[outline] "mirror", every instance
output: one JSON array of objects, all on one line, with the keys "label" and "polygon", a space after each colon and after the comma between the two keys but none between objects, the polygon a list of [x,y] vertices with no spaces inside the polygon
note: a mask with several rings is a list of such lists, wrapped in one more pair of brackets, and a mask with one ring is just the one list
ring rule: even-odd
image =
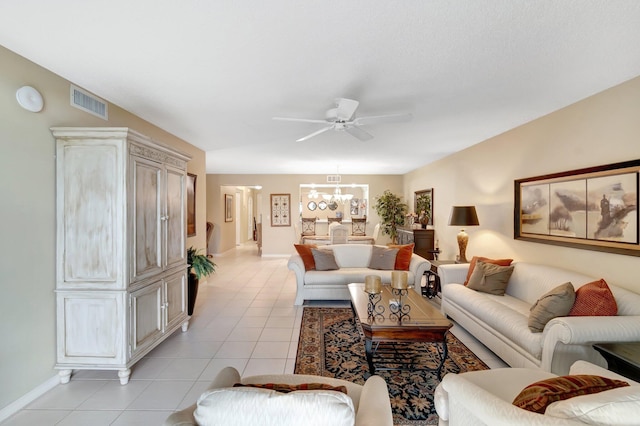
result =
[{"label": "mirror", "polygon": [[319,222],[328,222],[329,219],[342,218],[342,222],[350,222],[352,217],[361,218],[368,216],[368,210],[369,184],[300,184],[300,207],[301,217],[317,217]]}]

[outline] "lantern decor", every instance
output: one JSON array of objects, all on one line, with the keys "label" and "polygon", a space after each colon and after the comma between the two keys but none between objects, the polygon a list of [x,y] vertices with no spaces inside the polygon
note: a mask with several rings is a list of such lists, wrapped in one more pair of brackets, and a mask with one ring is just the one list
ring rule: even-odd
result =
[{"label": "lantern decor", "polygon": [[410,315],[409,315],[411,308],[409,304],[404,304],[402,299],[408,295],[408,275],[406,271],[392,271],[391,281],[392,293],[397,299],[392,300],[390,303],[390,314],[389,318],[392,320],[397,320],[399,323],[410,319]]},{"label": "lantern decor", "polygon": [[382,289],[381,277],[376,275],[367,275],[365,278],[365,292],[368,293],[368,302],[367,311],[369,320],[384,320],[384,306],[380,302],[382,299],[381,293]]}]

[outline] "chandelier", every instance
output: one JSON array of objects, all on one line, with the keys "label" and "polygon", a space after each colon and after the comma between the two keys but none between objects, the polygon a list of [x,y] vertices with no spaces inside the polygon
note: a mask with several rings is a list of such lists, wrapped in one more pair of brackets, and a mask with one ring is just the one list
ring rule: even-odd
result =
[{"label": "chandelier", "polygon": [[353,194],[342,194],[341,188],[337,184],[336,187],[333,193],[334,194],[323,194],[323,198],[331,203],[334,202],[338,202],[342,204],[346,203],[345,202],[349,201],[353,198]]}]

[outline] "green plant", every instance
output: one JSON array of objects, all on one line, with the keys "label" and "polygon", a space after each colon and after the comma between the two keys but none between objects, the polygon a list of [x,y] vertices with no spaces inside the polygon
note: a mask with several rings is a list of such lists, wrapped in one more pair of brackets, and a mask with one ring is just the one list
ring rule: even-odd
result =
[{"label": "green plant", "polygon": [[209,258],[206,255],[200,254],[200,250],[190,247],[187,251],[187,262],[190,266],[190,270],[195,274],[198,279],[209,275],[214,272],[216,266],[214,262]]},{"label": "green plant", "polygon": [[381,220],[381,226],[383,233],[389,235],[394,243],[397,241],[397,226],[403,225],[405,220],[405,215],[407,211],[407,207],[406,203],[402,202],[402,199],[394,194],[390,190],[385,190],[383,194],[376,198],[375,208]]}]

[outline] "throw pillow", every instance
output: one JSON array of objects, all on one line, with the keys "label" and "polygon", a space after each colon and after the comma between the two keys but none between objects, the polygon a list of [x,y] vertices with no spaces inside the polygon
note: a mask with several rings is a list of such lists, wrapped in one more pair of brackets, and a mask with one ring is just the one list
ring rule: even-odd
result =
[{"label": "throw pillow", "polygon": [[372,249],[371,259],[369,265],[369,269],[384,270],[393,270],[396,262],[396,258],[399,251],[399,249],[395,248],[389,248],[377,246],[373,246]]},{"label": "throw pillow", "polygon": [[605,391],[594,395],[577,396],[568,400],[554,402],[547,407],[544,415],[573,420],[592,425],[629,425],[638,423],[638,413],[640,413],[640,386],[628,386]]},{"label": "throw pillow", "polygon": [[478,291],[496,295],[504,295],[510,277],[513,272],[514,266],[504,266],[478,261],[468,283],[468,288]]},{"label": "throw pillow", "polygon": [[347,394],[347,390],[346,386],[334,386],[324,383],[307,383],[295,385],[274,383],[266,383],[262,384],[254,383],[247,384],[239,383],[235,383],[232,387],[251,387],[274,390],[274,391],[284,393],[292,392],[302,390],[326,390],[342,392],[342,393]]},{"label": "throw pillow", "polygon": [[495,264],[501,266],[510,266],[514,259],[492,259],[484,257],[480,257],[474,256],[471,261],[469,267],[466,279],[464,283],[465,286],[468,285],[469,280],[473,272],[478,261],[483,261],[481,262]]},{"label": "throw pillow", "polygon": [[293,244],[296,250],[302,259],[306,271],[313,270],[315,269],[315,263],[311,249],[318,247],[313,244]]},{"label": "throw pillow", "polygon": [[315,265],[315,269],[318,271],[336,270],[340,268],[336,263],[334,255],[333,250],[327,249],[322,249],[312,248],[311,251],[314,259]]},{"label": "throw pillow", "polygon": [[617,304],[615,298],[604,279],[589,283],[582,286],[576,290],[575,302],[568,315],[571,316],[613,316],[617,315]]},{"label": "throw pillow", "polygon": [[391,248],[396,248],[399,250],[397,254],[395,264],[393,269],[398,270],[404,270],[408,272],[415,244],[413,243],[403,245],[395,245],[389,244],[388,247]]},{"label": "throw pillow", "polygon": [[531,306],[528,321],[528,327],[533,332],[542,332],[546,324],[552,319],[559,316],[566,316],[569,312],[574,303],[575,298],[575,294],[573,286],[570,282],[568,282],[556,287],[543,295]]},{"label": "throw pillow", "polygon": [[557,377],[536,382],[525,387],[513,401],[513,405],[517,406],[526,410],[542,414],[544,413],[548,405],[556,401],[565,400],[576,396],[592,394],[624,386],[629,386],[629,383],[619,380],[610,379],[605,377],[593,375],[569,375]]}]

